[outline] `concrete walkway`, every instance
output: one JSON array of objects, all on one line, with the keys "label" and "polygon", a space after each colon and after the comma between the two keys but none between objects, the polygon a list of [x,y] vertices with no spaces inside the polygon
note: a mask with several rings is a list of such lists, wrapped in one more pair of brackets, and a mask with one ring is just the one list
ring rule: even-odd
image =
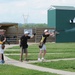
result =
[{"label": "concrete walkway", "polygon": [[65,71],[54,69],[48,68],[37,66],[30,64],[29,64],[26,62],[22,62],[11,59],[5,56],[5,64],[8,64],[20,67],[30,69],[36,70],[40,71],[45,72],[55,73],[61,75],[75,75],[75,72],[71,72]]},{"label": "concrete walkway", "polygon": [[[64,71],[55,69],[48,68],[37,66],[30,64],[27,63],[29,62],[22,62],[11,59],[5,56],[5,64],[8,64],[20,67],[30,69],[41,71],[46,72],[55,73],[61,75],[75,75],[75,72]],[[12,48],[14,45],[11,45]],[[9,47],[8,45],[7,49]],[[66,60],[66,59],[65,58],[65,60]]]},{"label": "concrete walkway", "polygon": [[[60,58],[62,59],[57,59],[45,60],[42,62],[50,62],[55,61],[66,60],[75,60],[75,58]],[[31,60],[33,61],[30,60],[26,63],[35,63],[39,61],[37,60]],[[19,54],[13,53],[15,54],[11,53],[13,54],[4,54],[8,56],[9,55],[20,55],[20,52]]]}]

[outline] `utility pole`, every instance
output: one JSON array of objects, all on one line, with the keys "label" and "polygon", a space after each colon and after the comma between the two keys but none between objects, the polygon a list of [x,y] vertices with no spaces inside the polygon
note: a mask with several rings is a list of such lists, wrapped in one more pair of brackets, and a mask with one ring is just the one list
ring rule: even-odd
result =
[{"label": "utility pole", "polygon": [[24,24],[27,24],[28,23],[28,19],[29,15],[24,15],[23,13]]}]

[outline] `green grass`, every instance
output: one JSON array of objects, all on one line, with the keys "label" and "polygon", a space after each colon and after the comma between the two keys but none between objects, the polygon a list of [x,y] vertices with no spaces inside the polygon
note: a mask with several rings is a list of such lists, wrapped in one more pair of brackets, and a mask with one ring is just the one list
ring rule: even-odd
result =
[{"label": "green grass", "polygon": [[49,62],[42,62],[34,63],[34,65],[43,66],[44,67],[57,69],[65,70],[75,72],[75,60],[69,60],[65,61],[61,61]]},{"label": "green grass", "polygon": [[[61,49],[55,48],[57,49],[47,48],[47,53],[74,53],[75,51],[75,49],[67,49],[69,48],[65,49]],[[15,51],[12,50],[14,49],[8,49],[4,52],[7,53],[20,53],[20,50],[22,49],[17,49],[19,50],[15,49],[14,48]],[[39,51],[39,49],[37,48],[33,49],[35,48],[30,48],[29,46],[28,51],[30,53],[38,53]]]},{"label": "green grass", "polygon": [[[50,43],[46,44],[47,48],[47,52],[50,53],[68,53],[73,52],[71,53],[75,52],[75,43]],[[29,51],[29,53],[35,53],[39,52],[39,50],[38,45],[30,45],[28,49]],[[9,50],[9,51],[12,50],[14,49],[15,50],[18,52],[20,51],[20,47],[19,46],[15,46],[17,47],[13,47],[6,50]],[[9,52],[7,51],[5,51],[7,52]],[[13,52],[14,52],[15,51],[13,51]]]},{"label": "green grass", "polygon": [[[72,53],[65,54],[67,53],[63,54],[46,54],[45,59],[49,60],[52,59],[59,59],[62,58],[60,59],[67,58],[75,58],[75,53],[70,54]],[[29,53],[28,58],[30,60],[37,60],[38,57],[38,53]],[[21,55],[6,55],[9,57],[16,60],[19,60],[20,56]]]},{"label": "green grass", "polygon": [[[66,58],[75,58],[75,43],[48,43],[46,44],[47,48],[47,53],[45,57],[45,59],[49,59],[47,60],[52,59]],[[31,60],[37,60],[39,51],[38,45],[36,44],[34,45],[30,45],[28,49],[28,54],[29,52],[28,59]],[[20,52],[21,48],[18,46],[10,48],[6,50],[5,49],[5,53],[9,54],[13,54],[11,53],[16,54],[14,53],[20,54]],[[20,56],[18,55],[9,55],[8,57],[18,60]],[[53,53],[55,54],[50,54]],[[16,51],[13,51],[14,50]]]},{"label": "green grass", "polygon": [[58,75],[56,74],[45,72],[38,71],[34,70],[26,69],[14,66],[10,65],[0,65],[0,75]]},{"label": "green grass", "polygon": [[[48,43],[46,44],[47,48],[47,53],[45,57],[45,59],[49,59],[47,60],[54,59],[58,59],[62,58],[60,59],[65,58],[75,58],[75,43]],[[36,65],[42,66],[50,68],[60,69],[64,70],[73,71],[75,72],[75,68],[74,63],[75,65],[75,60],[71,61],[63,61],[51,62],[37,63],[33,63]],[[37,60],[39,51],[38,45],[34,44],[36,45],[30,45],[28,49],[28,55],[29,53],[28,58],[30,60]],[[18,53],[16,54],[20,53],[20,49],[21,50],[19,46],[14,47],[10,48],[5,51],[5,55],[6,53],[10,54],[15,53],[13,54]],[[19,60],[20,56],[21,55],[6,55],[9,57],[16,60]],[[55,54],[50,54],[53,53]],[[13,51],[14,50],[16,51]]]},{"label": "green grass", "polygon": [[19,49],[21,47],[17,46],[15,46],[13,47],[7,49]]},{"label": "green grass", "polygon": [[[47,44],[47,48],[64,48],[62,49],[67,48],[75,48],[75,43],[47,43],[46,46]],[[33,48],[35,48],[33,49],[38,48],[38,44],[33,45],[35,44],[31,45],[28,47]],[[15,46],[11,48],[7,48],[10,49],[19,49],[21,47],[17,46]],[[34,46],[35,47],[33,47],[33,46]]]}]

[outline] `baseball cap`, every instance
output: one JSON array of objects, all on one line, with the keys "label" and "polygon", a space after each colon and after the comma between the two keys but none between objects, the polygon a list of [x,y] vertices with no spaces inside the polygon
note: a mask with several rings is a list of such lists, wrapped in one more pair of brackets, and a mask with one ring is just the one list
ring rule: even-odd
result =
[{"label": "baseball cap", "polygon": [[47,28],[46,30],[45,28],[44,32],[48,32]]},{"label": "baseball cap", "polygon": [[29,34],[29,32],[27,31],[25,31],[24,34]]}]

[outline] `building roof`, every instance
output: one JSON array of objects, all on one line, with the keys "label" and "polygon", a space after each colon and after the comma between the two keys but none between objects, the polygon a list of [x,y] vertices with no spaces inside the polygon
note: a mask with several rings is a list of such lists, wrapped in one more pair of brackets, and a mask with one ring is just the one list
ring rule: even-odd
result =
[{"label": "building roof", "polygon": [[18,23],[0,23],[0,27],[9,27],[14,26],[18,26]]},{"label": "building roof", "polygon": [[75,10],[75,7],[73,6],[52,6],[48,9],[51,10],[57,9],[62,10]]},{"label": "building roof", "polygon": [[6,30],[8,28],[13,26],[18,29],[18,23],[0,23],[0,29],[5,29]]}]

